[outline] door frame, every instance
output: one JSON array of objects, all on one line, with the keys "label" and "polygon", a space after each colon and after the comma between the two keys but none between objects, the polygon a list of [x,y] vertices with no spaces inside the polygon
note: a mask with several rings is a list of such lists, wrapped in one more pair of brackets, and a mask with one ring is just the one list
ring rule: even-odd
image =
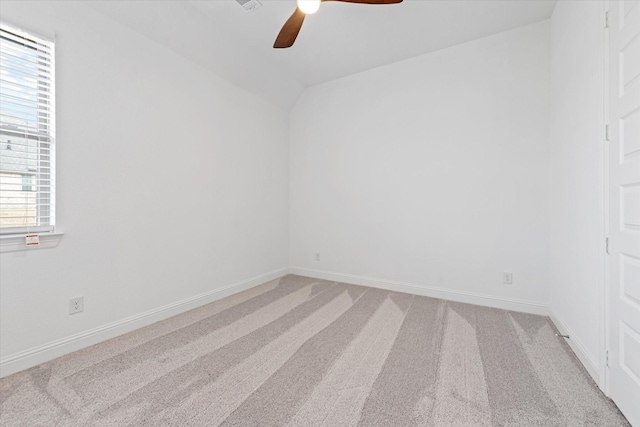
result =
[{"label": "door frame", "polygon": [[610,0],[603,0],[602,18],[603,26],[602,48],[603,86],[602,96],[603,102],[602,131],[600,136],[603,142],[602,147],[603,210],[602,239],[603,244],[602,257],[603,270],[602,291],[602,300],[600,318],[601,329],[600,334],[600,363],[599,386],[606,396],[610,396],[608,360],[608,352],[610,347],[611,325],[610,295],[611,287],[610,259],[608,252],[608,242],[610,231],[610,168],[609,164],[610,156],[610,146],[608,138],[607,126],[609,125],[609,106],[610,98],[609,71],[610,65],[609,50],[609,30],[607,26]]}]

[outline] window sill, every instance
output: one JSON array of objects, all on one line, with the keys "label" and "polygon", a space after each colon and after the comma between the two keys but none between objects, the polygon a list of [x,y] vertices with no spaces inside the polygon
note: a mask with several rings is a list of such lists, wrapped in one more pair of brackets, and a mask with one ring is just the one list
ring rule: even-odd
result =
[{"label": "window sill", "polygon": [[36,246],[26,246],[25,238],[25,234],[21,234],[0,236],[0,253],[5,253],[23,251],[29,251],[57,247],[64,234],[61,232],[48,232],[44,233],[39,233],[39,244]]}]

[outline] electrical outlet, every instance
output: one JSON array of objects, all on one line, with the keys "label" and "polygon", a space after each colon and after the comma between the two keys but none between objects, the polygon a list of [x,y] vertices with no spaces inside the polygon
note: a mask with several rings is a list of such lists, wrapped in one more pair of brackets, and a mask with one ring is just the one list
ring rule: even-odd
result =
[{"label": "electrical outlet", "polygon": [[513,274],[509,272],[503,272],[503,283],[506,284],[513,284]]},{"label": "electrical outlet", "polygon": [[320,253],[318,252],[316,253],[315,254],[315,261],[320,261]]},{"label": "electrical outlet", "polygon": [[69,299],[69,315],[79,313],[83,311],[84,305],[83,297],[82,296]]}]

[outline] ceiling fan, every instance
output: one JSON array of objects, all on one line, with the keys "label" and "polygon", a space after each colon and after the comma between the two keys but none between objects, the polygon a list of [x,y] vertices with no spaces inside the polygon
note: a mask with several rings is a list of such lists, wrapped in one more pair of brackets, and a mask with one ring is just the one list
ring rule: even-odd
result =
[{"label": "ceiling fan", "polygon": [[293,45],[302,26],[304,20],[307,14],[313,14],[319,9],[321,2],[330,1],[336,1],[349,3],[368,4],[395,4],[400,3],[404,0],[297,0],[297,6],[295,11],[285,23],[277,37],[274,44],[273,48],[287,48]]}]

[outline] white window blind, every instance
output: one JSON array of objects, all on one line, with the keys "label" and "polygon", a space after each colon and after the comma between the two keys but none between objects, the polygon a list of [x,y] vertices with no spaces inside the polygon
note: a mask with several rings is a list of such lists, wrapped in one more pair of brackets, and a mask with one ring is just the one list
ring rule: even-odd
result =
[{"label": "white window blind", "polygon": [[0,23],[0,234],[9,234],[52,231],[55,223],[55,159],[54,147],[55,137],[54,94],[54,43]]}]

